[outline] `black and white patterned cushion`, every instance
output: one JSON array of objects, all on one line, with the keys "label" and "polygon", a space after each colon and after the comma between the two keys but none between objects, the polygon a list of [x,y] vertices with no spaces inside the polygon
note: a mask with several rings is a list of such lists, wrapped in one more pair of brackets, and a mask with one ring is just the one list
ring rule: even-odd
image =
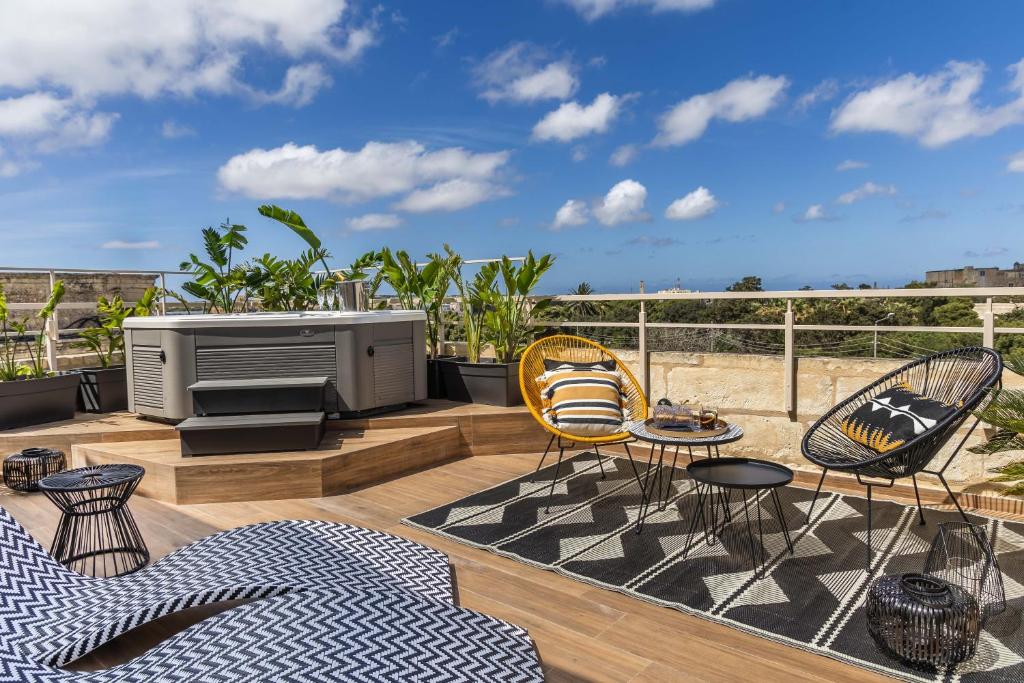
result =
[{"label": "black and white patterned cushion", "polygon": [[[217,619],[282,596],[300,596],[282,605],[310,602],[309,613],[315,616],[323,595],[341,589],[350,596],[390,596],[394,600],[421,601],[444,614],[466,614],[447,617],[455,623],[462,617],[469,623],[487,618],[453,606],[450,569],[446,555],[406,539],[366,529],[318,521],[286,521],[252,525],[218,533],[186,546],[138,573],[105,580],[79,575],[58,564],[6,511],[0,508],[0,648],[5,654],[5,667],[23,666],[46,671],[79,658],[100,645],[141,624],[184,608],[227,600],[262,598],[256,602],[220,615]],[[183,667],[197,645],[176,638],[165,642],[164,657]],[[262,629],[301,637],[301,619],[295,624],[264,624]],[[415,624],[414,615],[396,616],[394,628],[401,632],[406,619]],[[324,653],[306,653],[327,661],[341,655],[334,650]],[[35,677],[4,678],[0,680],[39,680]],[[131,677],[108,680],[145,680]],[[504,628],[516,628],[491,619]],[[250,650],[250,657],[264,656]],[[414,634],[400,634],[414,640]]]}]

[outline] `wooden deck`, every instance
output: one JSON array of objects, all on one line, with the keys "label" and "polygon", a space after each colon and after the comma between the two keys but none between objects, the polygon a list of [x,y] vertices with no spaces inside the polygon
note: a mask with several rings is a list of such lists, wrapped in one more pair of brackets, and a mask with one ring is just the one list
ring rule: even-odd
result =
[{"label": "wooden deck", "polygon": [[[383,530],[422,542],[448,554],[455,567],[463,605],[527,627],[537,642],[550,682],[648,682],[749,680],[756,677],[760,681],[883,681],[883,677],[830,659],[749,635],[705,620],[602,589],[403,526],[400,519],[530,471],[536,464],[537,454],[469,457],[341,495],[319,498],[177,506],[138,496],[130,504],[155,558],[204,535],[238,525],[285,518],[315,518],[342,522]],[[133,631],[80,664],[85,668],[108,666],[129,659],[190,622],[179,614]],[[0,502],[47,546],[58,521],[57,511],[42,494],[16,494],[0,487]]]}]

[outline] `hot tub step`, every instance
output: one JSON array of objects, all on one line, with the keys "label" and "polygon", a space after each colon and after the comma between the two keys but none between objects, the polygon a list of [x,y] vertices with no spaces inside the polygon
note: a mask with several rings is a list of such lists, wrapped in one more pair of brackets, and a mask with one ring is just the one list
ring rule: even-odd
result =
[{"label": "hot tub step", "polygon": [[324,391],[330,378],[324,376],[248,379],[203,380],[189,386],[188,390],[192,396],[195,414],[201,416],[220,416],[240,414],[300,412],[316,412],[324,410]]},{"label": "hot tub step", "polygon": [[240,453],[257,453],[279,451],[308,450],[317,448],[324,434],[326,413],[322,412],[274,413],[268,414],[192,417],[177,425],[181,443],[182,456],[213,455]]}]

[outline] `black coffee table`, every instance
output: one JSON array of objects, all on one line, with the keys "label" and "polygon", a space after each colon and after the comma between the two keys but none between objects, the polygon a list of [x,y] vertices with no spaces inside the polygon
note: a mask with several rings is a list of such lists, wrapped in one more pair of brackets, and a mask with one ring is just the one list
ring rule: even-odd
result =
[{"label": "black coffee table", "polygon": [[[789,550],[793,554],[793,547],[777,489],[792,482],[793,473],[789,468],[776,463],[748,458],[726,457],[696,461],[687,466],[687,472],[697,484],[697,502],[690,525],[689,536],[693,536],[699,519],[702,525],[705,541],[710,545],[731,520],[724,514],[720,530],[717,517],[718,497],[712,501],[712,491],[717,488],[731,504],[732,490],[741,491],[749,545],[749,558],[756,577],[763,578],[768,559],[763,543],[763,525],[760,498],[771,498]],[[750,507],[755,508],[759,550],[755,549]],[[704,508],[707,501],[711,501],[709,513],[705,514]],[[752,500],[748,500],[748,492],[753,492]]]}]

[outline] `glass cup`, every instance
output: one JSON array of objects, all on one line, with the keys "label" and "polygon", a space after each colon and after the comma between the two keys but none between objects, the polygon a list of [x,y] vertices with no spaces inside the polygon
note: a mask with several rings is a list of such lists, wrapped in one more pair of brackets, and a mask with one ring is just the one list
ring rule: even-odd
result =
[{"label": "glass cup", "polygon": [[708,406],[702,406],[700,413],[700,426],[701,430],[712,430],[716,428],[718,419],[718,410],[716,407]]}]

